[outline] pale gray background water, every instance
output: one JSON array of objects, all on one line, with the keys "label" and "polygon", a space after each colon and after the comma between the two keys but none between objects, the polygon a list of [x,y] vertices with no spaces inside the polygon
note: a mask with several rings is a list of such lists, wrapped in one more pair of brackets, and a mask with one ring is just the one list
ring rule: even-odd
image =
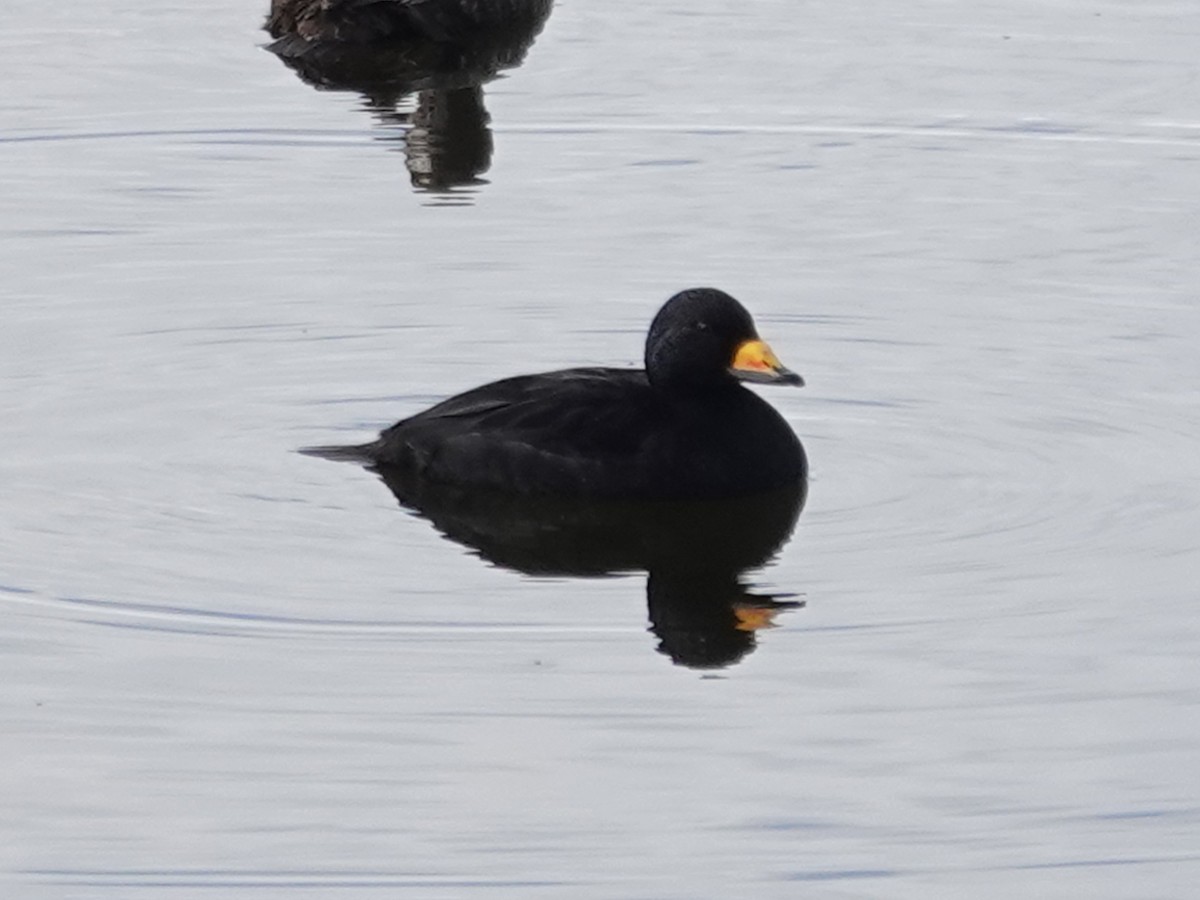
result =
[{"label": "pale gray background water", "polygon": [[[0,864],[9,897],[818,898],[1190,898],[1200,877],[1200,353],[1200,9],[1195,2],[647,2],[562,0],[524,66],[487,89],[496,147],[486,184],[448,197],[413,191],[400,147],[351,94],[314,92],[258,46],[263,3],[8,0],[0,43],[0,517]],[[369,472],[292,453],[301,445],[358,439],[448,393],[502,375],[579,363],[636,364],[648,318],[675,289],[708,282],[737,294],[808,388],[768,394],[805,440],[813,470],[808,508],[779,560],[751,577],[757,589],[802,592],[808,608],[784,614],[749,658],[713,679],[669,663],[646,630],[644,577],[536,580],[485,565],[400,508]]]}]

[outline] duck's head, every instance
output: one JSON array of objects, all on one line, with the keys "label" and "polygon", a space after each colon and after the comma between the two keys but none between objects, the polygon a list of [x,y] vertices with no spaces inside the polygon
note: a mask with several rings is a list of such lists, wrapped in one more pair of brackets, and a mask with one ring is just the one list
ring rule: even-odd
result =
[{"label": "duck's head", "polygon": [[645,348],[645,365],[648,378],[656,387],[697,389],[729,385],[733,380],[803,386],[802,377],[784,367],[767,344],[759,338],[750,313],[730,295],[712,288],[695,288],[680,292],[668,300],[656,315],[650,327]]}]

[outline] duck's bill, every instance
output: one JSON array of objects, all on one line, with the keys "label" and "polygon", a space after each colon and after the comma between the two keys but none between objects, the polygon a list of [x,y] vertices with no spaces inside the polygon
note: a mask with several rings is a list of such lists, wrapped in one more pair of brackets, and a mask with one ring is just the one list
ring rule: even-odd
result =
[{"label": "duck's bill", "polygon": [[755,383],[803,386],[805,382],[800,375],[783,366],[769,346],[761,340],[753,339],[744,342],[738,346],[730,370],[738,380]]}]

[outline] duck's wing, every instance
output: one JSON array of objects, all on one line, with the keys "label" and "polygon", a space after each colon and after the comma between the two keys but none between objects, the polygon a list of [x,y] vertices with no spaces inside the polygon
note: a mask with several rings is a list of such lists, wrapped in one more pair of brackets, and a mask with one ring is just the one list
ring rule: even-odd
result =
[{"label": "duck's wing", "polygon": [[266,28],[275,37],[296,34],[308,41],[331,40],[358,43],[393,40],[419,40],[449,43],[458,43],[477,30],[534,24],[549,14],[553,0],[273,0]]},{"label": "duck's wing", "polygon": [[457,395],[386,430],[370,448],[377,463],[404,466],[438,481],[485,485],[529,493],[606,493],[628,489],[627,480],[636,476],[637,460],[648,441],[654,441],[657,404],[642,371],[594,368],[570,370],[506,379]]},{"label": "duck's wing", "polygon": [[286,39],[302,42],[297,46],[326,41],[359,44],[390,40],[445,40],[439,35],[430,35],[421,25],[422,20],[430,17],[427,7],[431,5],[431,0],[273,0],[265,28],[272,36],[282,39],[271,47],[277,53],[292,48]]},{"label": "duck's wing", "polygon": [[648,413],[653,398],[643,371],[596,367],[572,369],[505,379],[456,395],[394,426],[382,435],[397,434],[485,435],[500,440],[529,440],[548,446],[581,449],[579,445],[595,445],[615,448],[632,446],[636,436],[632,430]]}]

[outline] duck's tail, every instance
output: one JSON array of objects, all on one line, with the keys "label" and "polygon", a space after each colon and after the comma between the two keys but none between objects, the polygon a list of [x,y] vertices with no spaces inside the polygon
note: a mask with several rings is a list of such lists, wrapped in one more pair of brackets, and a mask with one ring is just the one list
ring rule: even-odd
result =
[{"label": "duck's tail", "polygon": [[340,445],[320,446],[300,448],[297,452],[306,455],[337,461],[346,461],[366,464],[375,461],[376,444],[373,442],[359,445]]}]

